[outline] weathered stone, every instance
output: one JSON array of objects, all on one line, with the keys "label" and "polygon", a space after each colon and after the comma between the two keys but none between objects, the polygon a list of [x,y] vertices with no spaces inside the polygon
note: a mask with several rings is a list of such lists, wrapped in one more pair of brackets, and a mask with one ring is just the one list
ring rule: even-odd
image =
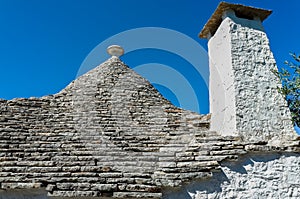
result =
[{"label": "weathered stone", "polygon": [[118,198],[161,198],[162,196],[162,194],[160,193],[151,193],[135,192],[114,192],[113,197]]},{"label": "weathered stone", "polygon": [[[245,198],[251,198],[251,188],[263,197],[282,198],[299,197],[299,138],[293,139],[293,136],[278,136],[282,145],[268,143],[272,133],[268,127],[276,128],[276,135],[286,135],[290,130],[282,127],[288,123],[284,118],[288,113],[279,114],[278,118],[274,120],[274,111],[280,113],[285,109],[272,102],[272,93],[266,92],[268,79],[266,68],[257,66],[261,64],[270,68],[275,68],[273,57],[269,50],[267,38],[261,31],[244,26],[227,17],[214,35],[219,36],[225,34],[226,38],[210,38],[220,43],[218,57],[224,53],[231,58],[230,62],[222,62],[222,70],[231,69],[236,72],[234,81],[242,85],[241,89],[235,84],[227,90],[236,89],[232,97],[238,99],[235,105],[239,108],[234,114],[239,117],[237,126],[241,131],[241,137],[232,135],[236,129],[226,128],[229,135],[220,135],[220,131],[210,130],[210,116],[214,119],[219,115],[201,115],[175,107],[167,100],[146,80],[129,68],[117,58],[113,57],[74,81],[59,93],[39,98],[0,100],[0,198],[15,198],[60,197],[155,198],[168,198],[214,198],[221,197],[241,198],[245,193]],[[278,156],[260,161],[255,161],[255,156],[248,156],[251,151],[256,153],[297,152]],[[262,72],[261,81],[254,85],[243,76],[258,75]],[[175,195],[168,192],[170,190],[175,193],[179,186],[189,186],[189,182],[193,188]],[[258,88],[269,98],[264,102],[261,95],[258,97],[254,95]],[[258,132],[259,139],[247,139],[247,135],[256,135],[253,131]],[[256,103],[247,100],[249,96],[260,102]],[[256,111],[257,106],[264,113],[260,115]],[[272,115],[265,107],[273,108]],[[21,188],[24,194],[15,194]],[[249,161],[238,162],[243,157]],[[35,196],[33,190],[39,190]],[[25,194],[28,189],[30,196]],[[261,127],[264,132],[258,131]],[[266,182],[272,182],[271,186]],[[43,188],[43,193],[39,192]]]}]

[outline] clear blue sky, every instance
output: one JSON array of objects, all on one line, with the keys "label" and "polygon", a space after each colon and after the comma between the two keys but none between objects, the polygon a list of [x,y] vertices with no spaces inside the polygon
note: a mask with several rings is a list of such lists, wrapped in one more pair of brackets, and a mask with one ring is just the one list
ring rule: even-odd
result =
[{"label": "clear blue sky", "polygon": [[[20,97],[40,96],[57,93],[75,79],[81,64],[88,54],[100,43],[110,37],[121,32],[135,28],[146,27],[163,27],[183,33],[195,40],[206,49],[207,41],[198,38],[198,34],[217,6],[220,1],[216,0],[203,1],[197,0],[153,0],[149,1],[133,0],[117,0],[111,1],[95,0],[0,0],[0,22],[1,26],[0,37],[0,98],[9,99]],[[268,0],[264,1],[258,0],[231,0],[232,3],[239,3],[273,10],[273,14],[263,23],[270,40],[272,50],[279,66],[283,65],[284,60],[289,58],[289,52],[300,53],[299,0],[278,0],[274,1]],[[138,63],[143,64],[150,62],[162,62],[167,65],[176,63],[183,64],[182,60],[169,53],[157,50],[134,51],[123,58],[125,63],[129,65]],[[207,89],[200,82],[201,88],[197,90],[197,96],[202,103],[200,112],[208,113],[208,104]],[[172,94],[162,85],[157,85],[166,95],[172,98]],[[151,61],[146,55],[157,58]],[[176,105],[176,99],[172,99]],[[191,76],[195,73],[190,71]]]}]

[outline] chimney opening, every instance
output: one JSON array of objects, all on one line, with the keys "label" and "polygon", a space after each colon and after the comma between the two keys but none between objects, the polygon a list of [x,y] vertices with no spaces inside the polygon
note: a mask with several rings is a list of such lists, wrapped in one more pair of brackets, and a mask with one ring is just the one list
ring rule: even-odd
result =
[{"label": "chimney opening", "polygon": [[235,12],[236,17],[244,19],[253,20],[254,20],[254,16],[252,15],[246,14],[242,12]]}]

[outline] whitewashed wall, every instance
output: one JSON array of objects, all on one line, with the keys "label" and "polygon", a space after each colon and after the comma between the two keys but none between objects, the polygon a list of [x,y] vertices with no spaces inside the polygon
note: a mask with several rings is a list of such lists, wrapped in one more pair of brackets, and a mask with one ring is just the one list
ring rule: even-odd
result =
[{"label": "whitewashed wall", "polygon": [[285,198],[296,199],[300,198],[300,154],[292,153],[267,153],[265,154],[250,154],[244,157],[239,162],[226,162],[222,163],[222,172],[214,173],[213,178],[201,181],[191,183],[178,190],[173,189],[165,190],[163,197],[165,199],[222,199],[230,198],[257,199],[287,199]]},{"label": "whitewashed wall", "polygon": [[277,91],[277,88],[280,84],[277,78],[272,72],[276,67],[276,62],[270,48],[269,41],[260,21],[244,19],[235,17],[234,13],[230,16],[225,17],[215,34],[211,37],[208,44],[209,50],[210,72],[210,109],[212,114],[211,129],[225,135],[239,134],[247,140],[254,141],[269,141],[273,145],[280,145],[280,142],[296,135],[292,125],[290,112],[284,99]]}]

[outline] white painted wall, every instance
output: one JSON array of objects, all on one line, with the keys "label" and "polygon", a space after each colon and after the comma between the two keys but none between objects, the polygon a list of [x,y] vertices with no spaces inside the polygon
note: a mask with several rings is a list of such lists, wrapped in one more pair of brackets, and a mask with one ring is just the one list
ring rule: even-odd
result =
[{"label": "white painted wall", "polygon": [[234,82],[232,61],[231,54],[231,46],[230,25],[232,22],[230,18],[226,18],[222,23],[217,31],[213,37],[208,42],[210,74],[210,84],[209,88],[210,100],[210,110],[212,114],[211,125],[211,130],[216,131],[224,135],[228,135],[237,134],[236,123],[235,91]]},{"label": "white painted wall", "polygon": [[229,18],[225,16],[216,33],[210,39],[208,43],[209,48],[210,74],[210,108],[212,115],[211,130],[215,130],[223,135],[232,135],[239,134],[248,141],[268,141],[273,145],[280,145],[285,140],[291,139],[296,136],[291,120],[291,116],[286,102],[283,98],[277,91],[277,86],[281,86],[277,78],[270,70],[276,69],[276,62],[270,49],[269,41],[259,20],[251,20],[238,18],[231,14]]},{"label": "white painted wall", "polygon": [[249,199],[296,199],[300,198],[300,155],[293,153],[267,153],[265,154],[250,154],[241,159],[237,162],[226,162],[222,163],[222,172],[214,173],[213,177],[210,179],[191,183],[178,190],[173,189],[165,190],[163,197],[165,199],[225,199],[230,198],[234,199],[238,198]]}]

